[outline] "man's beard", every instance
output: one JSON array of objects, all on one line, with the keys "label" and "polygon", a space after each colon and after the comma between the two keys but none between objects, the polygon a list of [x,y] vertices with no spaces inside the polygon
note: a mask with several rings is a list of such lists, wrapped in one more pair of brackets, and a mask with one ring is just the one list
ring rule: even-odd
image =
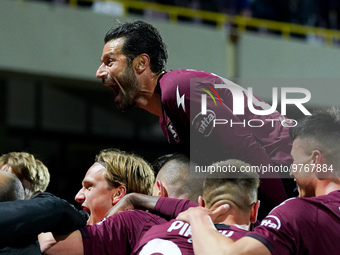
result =
[{"label": "man's beard", "polygon": [[121,100],[115,103],[120,111],[125,111],[132,108],[136,106],[136,103],[137,95],[140,91],[140,85],[134,72],[131,66],[128,65],[126,68],[124,73],[120,80],[119,79],[120,84],[124,90],[125,93],[122,92],[124,91],[120,91],[121,95]]}]

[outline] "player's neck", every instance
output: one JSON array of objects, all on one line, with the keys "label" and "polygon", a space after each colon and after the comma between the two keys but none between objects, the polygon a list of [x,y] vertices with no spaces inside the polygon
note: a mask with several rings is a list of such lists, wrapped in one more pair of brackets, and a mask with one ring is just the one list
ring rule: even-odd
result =
[{"label": "player's neck", "polygon": [[326,178],[328,179],[322,179],[318,180],[318,183],[315,192],[315,196],[327,195],[328,194],[334,191],[339,190],[340,190],[340,179],[338,178],[330,179]]},{"label": "player's neck", "polygon": [[227,215],[223,221],[219,223],[221,223],[227,225],[233,225],[237,227],[242,229],[249,230],[249,227],[250,223],[249,218],[246,218],[238,213],[233,214],[232,213],[228,215]]},{"label": "player's neck", "polygon": [[158,88],[157,87],[159,77],[163,74],[163,72],[158,74],[150,73],[148,74],[146,78],[145,77],[141,77],[142,90],[140,98],[138,101],[137,106],[157,116],[162,117],[163,117],[160,92]]}]

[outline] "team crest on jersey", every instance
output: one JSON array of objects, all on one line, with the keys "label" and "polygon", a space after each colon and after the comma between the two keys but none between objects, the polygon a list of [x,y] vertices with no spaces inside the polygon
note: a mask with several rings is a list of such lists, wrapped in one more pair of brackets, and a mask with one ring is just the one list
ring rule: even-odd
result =
[{"label": "team crest on jersey", "polygon": [[267,216],[263,221],[262,219],[261,226],[263,226],[279,230],[281,226],[281,223],[279,218],[275,216],[271,215]]},{"label": "team crest on jersey", "polygon": [[210,135],[214,127],[213,122],[216,118],[216,116],[215,112],[211,110],[207,110],[207,114],[203,115],[202,113],[197,114],[193,120],[192,123],[194,129],[201,133],[206,137]]},{"label": "team crest on jersey", "polygon": [[180,140],[179,136],[176,130],[171,121],[169,121],[167,125],[167,128],[169,136],[170,136],[177,144]]}]

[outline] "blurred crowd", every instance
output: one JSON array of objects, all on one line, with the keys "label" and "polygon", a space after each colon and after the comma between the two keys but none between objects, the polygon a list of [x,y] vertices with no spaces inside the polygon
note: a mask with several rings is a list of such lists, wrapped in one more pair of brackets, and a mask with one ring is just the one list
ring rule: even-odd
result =
[{"label": "blurred crowd", "polygon": [[251,16],[255,18],[299,24],[303,25],[320,27],[334,29],[340,29],[340,0],[273,0],[195,0],[153,0],[156,2],[163,4],[180,6],[210,11],[225,13],[231,15]]},{"label": "blurred crowd", "polygon": [[[184,7],[194,9],[223,13],[231,15],[238,15],[262,19],[291,23],[310,26],[340,30],[340,0],[274,0],[140,0],[138,1],[153,2],[166,5]],[[79,6],[93,6],[93,3],[102,2],[102,1],[77,0]],[[71,0],[42,0],[56,3],[57,4],[68,4]],[[148,11],[130,10],[135,14],[151,14]],[[186,20],[185,18],[181,18],[182,20]]]}]

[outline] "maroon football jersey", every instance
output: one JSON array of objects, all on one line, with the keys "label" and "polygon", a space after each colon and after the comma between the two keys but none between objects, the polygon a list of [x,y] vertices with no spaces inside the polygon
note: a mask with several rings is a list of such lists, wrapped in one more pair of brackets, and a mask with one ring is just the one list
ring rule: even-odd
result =
[{"label": "maroon football jersey", "polygon": [[[269,115],[256,115],[251,112],[248,106],[248,92],[239,86],[219,76],[206,72],[194,70],[178,69],[164,74],[159,80],[159,86],[161,90],[163,117],[158,120],[161,127],[170,144],[179,152],[190,154],[190,159],[201,166],[207,166],[214,162],[230,159],[238,159],[258,167],[261,182],[259,192],[259,198],[262,202],[259,212],[259,219],[263,219],[271,209],[287,199],[285,189],[278,172],[272,171],[262,172],[274,164],[286,167],[286,174],[288,178],[289,166],[292,162],[290,154],[292,142],[288,131],[291,124],[289,120],[276,111]],[[234,108],[233,104],[235,97],[228,88],[215,88],[215,84],[227,84],[233,84],[234,88],[241,92],[244,100],[243,115],[233,115]],[[269,105],[254,95],[249,95],[252,99],[253,107],[258,110],[268,109]],[[206,115],[202,111],[202,95],[206,95]],[[198,177],[215,177],[213,175],[192,171]],[[238,173],[232,172],[226,172],[230,178]],[[286,121],[283,126],[281,121]]]},{"label": "maroon football jersey", "polygon": [[[191,226],[187,223],[177,220],[172,220],[168,222],[160,225],[153,226],[150,230],[146,232],[136,246],[131,254],[148,255],[157,254],[168,255],[192,255],[194,254],[191,235]],[[235,241],[244,236],[248,231],[239,228],[235,226],[230,226],[222,224],[218,224],[214,226],[221,234],[230,238]]]},{"label": "maroon football jersey", "polygon": [[[214,84],[223,84],[232,82],[211,73],[194,70],[178,69],[164,74],[159,81],[164,117],[160,119],[160,125],[169,142],[173,143],[187,151],[190,146],[190,136],[195,139],[191,143],[191,150],[197,150],[199,156],[194,161],[199,161],[204,158],[209,162],[215,162],[229,158],[242,160],[253,165],[267,165],[273,163],[287,165],[291,164],[290,152],[292,143],[289,135],[287,126],[292,125],[286,118],[276,111],[269,115],[255,115],[249,109],[247,101],[247,92],[239,86],[234,84],[244,94],[244,113],[240,115],[233,115],[233,96],[230,90],[226,88],[214,88]],[[268,109],[269,105],[254,95],[250,95],[255,109]],[[206,94],[207,90],[213,97],[208,96],[207,103],[207,113],[202,115],[202,94]],[[228,120],[226,124],[213,125],[215,119]],[[284,120],[285,127],[280,123]]]},{"label": "maroon football jersey", "polygon": [[123,255],[130,254],[133,248],[137,243],[145,232],[151,228],[149,227],[159,224],[166,223],[167,221],[160,217],[144,211],[136,210],[129,210],[116,214],[105,219],[101,222],[94,225],[88,225],[80,230],[82,235],[83,240],[84,254],[108,254]]},{"label": "maroon football jersey", "polygon": [[340,248],[340,191],[334,191],[327,195],[307,198],[293,198],[287,200],[277,207],[273,209],[270,213],[261,223],[261,225],[256,227],[253,232],[248,233],[247,236],[254,238],[260,241],[269,249],[272,254],[307,254],[311,255],[330,254],[339,254]]}]

